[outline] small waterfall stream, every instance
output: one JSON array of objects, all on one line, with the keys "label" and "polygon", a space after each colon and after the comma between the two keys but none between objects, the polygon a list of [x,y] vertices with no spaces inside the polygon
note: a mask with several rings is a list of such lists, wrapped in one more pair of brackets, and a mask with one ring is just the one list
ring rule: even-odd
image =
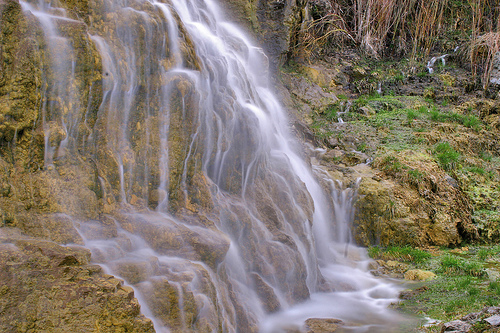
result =
[{"label": "small waterfall stream", "polygon": [[[286,117],[268,82],[267,58],[261,49],[253,45],[240,29],[225,19],[212,0],[174,0],[170,1],[106,0],[93,2],[85,22],[77,20],[56,4],[40,2],[21,2],[24,12],[37,18],[46,40],[43,98],[43,118],[46,141],[45,166],[58,168],[65,160],[80,156],[97,168],[99,190],[95,192],[101,209],[97,218],[88,220],[73,215],[75,225],[96,263],[134,287],[144,314],[153,320],[156,332],[284,332],[288,329],[300,329],[307,317],[336,318],[346,321],[346,330],[383,333],[398,317],[386,307],[396,299],[398,290],[394,285],[373,277],[367,271],[367,256],[350,242],[349,224],[356,192],[321,176],[303,158],[289,131]],[[331,185],[331,194],[324,189]]]}]

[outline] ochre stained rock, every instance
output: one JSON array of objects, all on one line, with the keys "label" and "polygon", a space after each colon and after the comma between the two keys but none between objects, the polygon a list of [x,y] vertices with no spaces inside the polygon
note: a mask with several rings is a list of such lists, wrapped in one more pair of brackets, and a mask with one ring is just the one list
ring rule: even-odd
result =
[{"label": "ochre stained rock", "polygon": [[432,272],[418,269],[412,269],[414,270],[409,270],[405,273],[404,277],[406,280],[410,280],[425,281],[433,279],[433,278],[437,276]]},{"label": "ochre stained rock", "polygon": [[306,332],[309,333],[336,332],[339,327],[343,325],[342,321],[338,319],[324,318],[310,318],[305,321]]},{"label": "ochre stained rock", "polygon": [[154,332],[152,322],[140,314],[140,309],[132,288],[123,286],[122,281],[103,273],[99,266],[89,264],[90,252],[86,249],[75,247],[62,247],[52,242],[26,239],[13,239],[0,232],[0,279],[2,283],[0,290],[0,307],[2,311],[0,318],[0,331],[5,332],[87,332],[91,329],[101,332]]},{"label": "ochre stained rock", "polygon": [[471,207],[464,193],[449,181],[449,177],[437,164],[431,156],[426,153],[409,151],[403,151],[375,158],[374,167],[383,170],[388,177],[382,177],[382,173],[377,174],[368,167],[362,177],[358,188],[359,198],[357,202],[353,230],[356,242],[361,245],[367,246],[371,245],[410,244],[417,246],[428,245],[435,245],[448,246],[459,244],[463,239],[473,239],[477,237],[477,230],[472,224],[470,215]]}]

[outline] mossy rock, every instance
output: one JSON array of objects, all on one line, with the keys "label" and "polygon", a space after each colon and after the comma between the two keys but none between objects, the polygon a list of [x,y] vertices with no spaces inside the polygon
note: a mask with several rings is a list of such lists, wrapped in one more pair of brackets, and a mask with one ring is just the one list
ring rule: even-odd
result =
[{"label": "mossy rock", "polygon": [[89,264],[90,251],[80,248],[63,247],[51,242],[24,239],[16,240],[12,239],[1,239],[0,248],[1,265],[0,276],[4,286],[0,294],[0,304],[4,310],[0,320],[0,329],[5,332],[17,331],[86,332],[92,326],[102,332],[154,332],[153,323],[140,314],[140,308],[131,288],[123,286],[122,281],[104,274],[99,266]]}]

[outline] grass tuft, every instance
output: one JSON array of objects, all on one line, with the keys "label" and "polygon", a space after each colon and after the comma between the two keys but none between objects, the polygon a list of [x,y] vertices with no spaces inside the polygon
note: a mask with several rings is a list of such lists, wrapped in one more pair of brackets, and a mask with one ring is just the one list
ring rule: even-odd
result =
[{"label": "grass tuft", "polygon": [[443,169],[447,170],[451,170],[455,168],[461,156],[459,152],[455,151],[448,142],[443,142],[437,144],[434,149],[434,154],[440,165]]},{"label": "grass tuft", "polygon": [[442,272],[449,275],[457,274],[464,275],[468,275],[476,277],[484,276],[486,273],[481,263],[474,261],[470,261],[451,255],[446,255],[441,259],[440,266]]}]

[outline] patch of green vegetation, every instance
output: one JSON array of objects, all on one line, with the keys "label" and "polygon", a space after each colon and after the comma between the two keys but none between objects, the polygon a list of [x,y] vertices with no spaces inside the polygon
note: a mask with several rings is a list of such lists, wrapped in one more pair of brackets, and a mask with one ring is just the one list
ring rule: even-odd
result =
[{"label": "patch of green vegetation", "polygon": [[[489,281],[484,266],[484,260],[500,254],[500,246],[482,247],[470,249],[459,254],[453,254],[446,249],[439,255],[426,260],[419,264],[415,264],[416,268],[433,270],[438,275],[435,279],[424,284],[415,284],[415,292],[409,292],[397,306],[402,312],[417,313],[423,316],[443,321],[450,321],[471,312],[476,312],[487,306],[498,306],[500,302],[500,280]],[[376,257],[381,257],[383,253],[382,249],[372,250]],[[439,326],[432,328],[426,328],[424,332],[432,332],[439,331]]]},{"label": "patch of green vegetation", "polygon": [[428,111],[429,113],[429,119],[436,122],[443,122],[447,120],[447,119],[446,115],[442,113],[434,107],[434,108]]},{"label": "patch of green vegetation", "polygon": [[357,147],[357,150],[362,152],[366,152],[368,150],[368,146],[366,142],[364,142],[360,143]]},{"label": "patch of green vegetation", "polygon": [[372,258],[376,259],[393,260],[399,260],[403,261],[412,262],[419,264],[424,262],[431,257],[431,254],[423,250],[418,249],[410,246],[398,247],[400,246],[390,246],[384,249],[377,247],[370,247],[368,250],[368,255]]},{"label": "patch of green vegetation", "polygon": [[393,173],[398,173],[404,169],[404,168],[408,168],[407,166],[402,164],[396,157],[392,156],[387,156],[383,159],[382,164],[382,168],[385,172],[395,174]]},{"label": "patch of green vegetation", "polygon": [[381,96],[377,94],[373,94],[369,95],[363,95],[353,102],[353,110],[356,110],[364,106],[369,106],[377,112],[375,113],[391,112],[397,110],[401,110],[405,108],[405,104],[400,101],[398,97],[394,96],[389,96],[387,95]]},{"label": "patch of green vegetation", "polygon": [[478,251],[477,255],[479,259],[483,261],[487,259],[488,259],[494,255],[494,251],[492,249],[488,248],[482,248]]},{"label": "patch of green vegetation", "polygon": [[330,105],[329,105],[325,111],[323,113],[325,118],[329,121],[337,121],[338,117],[337,110],[338,112],[338,106],[334,104]]},{"label": "patch of green vegetation", "polygon": [[499,300],[495,293],[487,288],[483,283],[483,279],[479,278],[459,276],[458,277],[440,276],[428,283],[424,292],[418,294],[410,300],[403,301],[398,305],[401,310],[411,313],[418,313],[425,316],[444,321],[448,321],[454,319],[458,316],[479,310],[491,304],[498,304]]},{"label": "patch of green vegetation", "polygon": [[452,275],[461,274],[466,274],[477,277],[483,276],[486,274],[482,264],[476,261],[465,260],[465,259],[452,255],[447,255],[441,258],[440,267],[440,271],[446,274]]},{"label": "patch of green vegetation", "polygon": [[482,209],[475,211],[472,215],[472,219],[482,238],[486,240],[491,242],[500,240],[500,212],[494,210]]},{"label": "patch of green vegetation", "polygon": [[412,170],[408,170],[408,175],[410,182],[414,183],[418,183],[419,182],[424,178],[424,174],[420,171],[416,169],[410,169]]},{"label": "patch of green vegetation", "polygon": [[464,115],[455,113],[451,113],[441,112],[434,104],[429,112],[428,110],[429,119],[435,122],[452,122],[460,124],[468,128],[470,128],[476,131],[480,130],[482,123],[476,116],[472,115]]},{"label": "patch of green vegetation", "polygon": [[461,156],[459,152],[455,151],[448,142],[443,142],[437,144],[434,148],[434,153],[437,160],[441,167],[446,170],[451,170],[455,168]]},{"label": "patch of green vegetation", "polygon": [[500,295],[500,281],[498,280],[494,281],[491,281],[488,286],[488,289],[494,293],[494,294],[499,295]]},{"label": "patch of green vegetation", "polygon": [[465,168],[466,171],[480,175],[485,175],[486,173],[485,169],[483,167],[475,166],[469,166]]},{"label": "patch of green vegetation", "polygon": [[479,130],[482,124],[482,123],[476,116],[472,115],[466,115],[461,117],[461,123],[466,127],[471,128],[477,131]]},{"label": "patch of green vegetation", "polygon": [[407,118],[407,120],[410,122],[419,118],[419,112],[415,110],[409,109],[408,108],[406,112]]},{"label": "patch of green vegetation", "polygon": [[324,119],[315,119],[313,123],[312,125],[311,123],[311,128],[315,136],[319,138],[320,139],[327,139],[331,137],[335,134],[333,131],[328,128]]},{"label": "patch of green vegetation", "polygon": [[488,152],[482,151],[481,153],[480,151],[479,157],[485,161],[490,162],[492,162],[493,158],[493,156]]},{"label": "patch of green vegetation", "polygon": [[380,247],[376,246],[372,247],[370,247],[367,249],[367,253],[369,257],[373,259],[377,259],[381,258],[383,251]]},{"label": "patch of green vegetation", "polygon": [[497,203],[500,199],[500,188],[498,187],[498,183],[487,181],[479,181],[472,179],[474,180],[469,180],[469,186],[465,190],[474,207],[477,211],[488,210],[493,211],[497,210]]},{"label": "patch of green vegetation", "polygon": [[365,118],[362,114],[355,112],[348,112],[344,114],[342,118],[344,121],[345,122],[350,122],[363,120]]},{"label": "patch of green vegetation", "polygon": [[426,71],[421,71],[417,73],[416,76],[420,78],[422,78],[428,76],[428,72]]}]

